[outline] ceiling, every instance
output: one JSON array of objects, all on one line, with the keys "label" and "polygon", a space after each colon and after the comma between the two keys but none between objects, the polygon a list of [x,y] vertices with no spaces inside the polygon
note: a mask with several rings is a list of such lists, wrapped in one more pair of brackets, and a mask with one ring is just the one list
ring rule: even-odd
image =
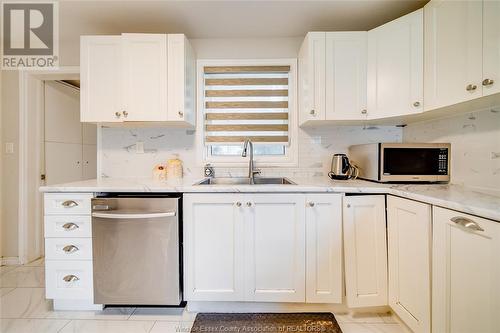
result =
[{"label": "ceiling", "polygon": [[367,30],[422,7],[429,0],[371,0],[319,1],[266,1],[262,0],[244,1],[233,0],[217,1],[85,1],[63,0],[59,2],[60,40],[73,40],[83,34],[117,34],[123,32],[151,32],[184,33],[190,38],[251,38],[294,37],[304,36],[307,31],[328,31]]}]

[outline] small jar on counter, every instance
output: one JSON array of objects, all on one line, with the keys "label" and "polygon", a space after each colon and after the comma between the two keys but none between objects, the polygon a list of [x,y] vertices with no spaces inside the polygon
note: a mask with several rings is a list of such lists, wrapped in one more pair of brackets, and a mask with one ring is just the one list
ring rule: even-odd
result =
[{"label": "small jar on counter", "polygon": [[178,158],[178,155],[174,155],[174,158],[168,160],[166,166],[168,179],[181,179],[183,176],[183,165],[182,161]]}]

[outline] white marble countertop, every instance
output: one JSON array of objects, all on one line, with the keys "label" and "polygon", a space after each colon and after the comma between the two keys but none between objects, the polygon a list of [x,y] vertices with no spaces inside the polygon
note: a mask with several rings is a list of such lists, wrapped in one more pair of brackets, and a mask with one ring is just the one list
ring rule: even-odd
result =
[{"label": "white marble countertop", "polygon": [[289,177],[297,185],[194,185],[204,178],[185,178],[180,180],[161,182],[146,178],[128,179],[96,179],[41,187],[39,191],[46,192],[156,192],[171,193],[175,192],[190,193],[210,193],[214,192],[227,193],[247,192],[252,193],[277,193],[292,192],[305,193],[312,192],[365,193],[373,193],[390,194],[431,204],[495,220],[500,222],[500,197],[479,193],[458,185],[402,184],[382,184],[360,180],[334,181],[324,177],[297,178]]}]

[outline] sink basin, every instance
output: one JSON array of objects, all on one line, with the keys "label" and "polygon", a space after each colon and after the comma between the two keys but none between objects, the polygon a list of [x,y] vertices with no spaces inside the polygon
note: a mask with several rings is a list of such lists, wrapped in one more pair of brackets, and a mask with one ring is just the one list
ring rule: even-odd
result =
[{"label": "sink basin", "polygon": [[290,180],[286,178],[274,178],[260,177],[256,177],[253,184],[251,184],[250,178],[236,177],[230,177],[226,178],[207,178],[194,185],[297,185]]}]

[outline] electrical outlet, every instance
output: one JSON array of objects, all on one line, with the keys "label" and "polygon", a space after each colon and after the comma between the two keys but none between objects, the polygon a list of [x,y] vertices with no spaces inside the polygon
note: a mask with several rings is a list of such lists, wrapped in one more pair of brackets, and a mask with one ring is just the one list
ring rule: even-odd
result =
[{"label": "electrical outlet", "polygon": [[13,154],[14,152],[14,143],[7,142],[6,144],[5,142],[5,153],[8,154]]},{"label": "electrical outlet", "polygon": [[139,141],[137,142],[136,143],[136,153],[139,154],[144,154],[144,142]]}]

